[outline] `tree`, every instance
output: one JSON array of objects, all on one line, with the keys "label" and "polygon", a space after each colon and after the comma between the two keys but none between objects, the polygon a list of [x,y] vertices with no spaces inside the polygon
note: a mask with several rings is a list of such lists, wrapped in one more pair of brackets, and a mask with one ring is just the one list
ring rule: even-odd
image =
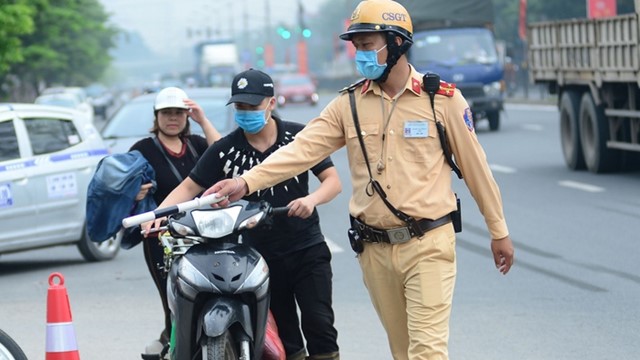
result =
[{"label": "tree", "polygon": [[107,24],[108,16],[98,0],[30,0],[36,11],[34,18],[35,31],[22,37],[24,61],[12,67],[11,72],[23,81],[30,84],[36,90],[40,84],[48,85],[57,84],[82,86],[99,79],[110,63],[109,51],[114,45],[114,38],[119,33],[117,29]]},{"label": "tree", "polygon": [[32,18],[34,13],[33,8],[27,5],[27,0],[19,0],[15,1],[5,0],[0,0],[0,77],[5,74],[11,64],[22,61],[23,55],[21,45],[20,36],[28,34],[34,30],[34,24]]}]

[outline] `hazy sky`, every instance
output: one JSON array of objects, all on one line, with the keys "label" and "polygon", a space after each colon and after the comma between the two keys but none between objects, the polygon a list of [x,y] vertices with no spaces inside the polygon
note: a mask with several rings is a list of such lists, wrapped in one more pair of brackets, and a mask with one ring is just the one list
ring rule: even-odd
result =
[{"label": "hazy sky", "polygon": [[[264,29],[267,23],[266,9],[267,3],[270,8],[270,21],[273,26],[279,23],[294,24],[297,17],[298,1],[302,1],[306,13],[312,14],[317,12],[319,7],[327,0],[145,0],[100,0],[106,10],[111,16],[112,22],[125,30],[138,32],[145,40],[150,48],[159,53],[166,53],[178,47],[197,42],[198,38],[202,41],[206,36],[206,29],[210,28],[213,33],[218,33],[223,37],[230,37],[241,32],[245,25],[244,14],[246,14],[248,28],[257,31]],[[188,29],[192,30],[191,38],[187,37]],[[199,29],[200,35],[196,35]]]}]

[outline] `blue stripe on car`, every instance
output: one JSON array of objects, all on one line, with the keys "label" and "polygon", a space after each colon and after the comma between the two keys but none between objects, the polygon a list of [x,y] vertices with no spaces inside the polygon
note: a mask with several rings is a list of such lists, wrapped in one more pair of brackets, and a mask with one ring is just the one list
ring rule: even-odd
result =
[{"label": "blue stripe on car", "polygon": [[[64,154],[54,155],[49,156],[48,159],[51,162],[57,162],[73,160],[80,158],[98,156],[105,156],[109,154],[108,149],[104,148],[105,149],[94,149],[86,151],[77,152]],[[0,172],[4,172],[8,171],[21,169],[36,166],[43,162],[39,160],[37,164],[35,159],[30,159],[22,162],[18,162],[8,165],[0,165]],[[48,158],[44,158],[45,161]]]},{"label": "blue stripe on car", "polygon": [[105,147],[105,149],[96,149],[87,151],[72,153],[53,155],[49,157],[49,160],[53,162],[65,161],[84,157],[99,156],[108,155],[108,151]]}]

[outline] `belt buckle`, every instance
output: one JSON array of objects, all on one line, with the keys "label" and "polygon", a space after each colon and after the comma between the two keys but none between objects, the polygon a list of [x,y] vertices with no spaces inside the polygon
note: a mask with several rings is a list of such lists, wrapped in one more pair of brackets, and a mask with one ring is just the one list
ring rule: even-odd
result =
[{"label": "belt buckle", "polygon": [[408,228],[406,227],[402,227],[398,228],[386,230],[390,244],[398,244],[406,242],[410,240],[411,239],[411,235]]}]

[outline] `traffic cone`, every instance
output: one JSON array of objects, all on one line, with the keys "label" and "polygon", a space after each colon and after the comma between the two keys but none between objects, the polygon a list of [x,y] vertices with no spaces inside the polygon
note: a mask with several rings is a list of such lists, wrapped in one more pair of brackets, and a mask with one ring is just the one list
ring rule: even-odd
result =
[{"label": "traffic cone", "polygon": [[[70,306],[68,296],[64,282],[64,277],[59,273],[51,273],[48,280],[49,284],[47,299],[47,316],[46,339],[46,360],[79,360],[79,355],[75,332],[73,327]],[[59,280],[57,284],[53,281],[56,277]]]}]

